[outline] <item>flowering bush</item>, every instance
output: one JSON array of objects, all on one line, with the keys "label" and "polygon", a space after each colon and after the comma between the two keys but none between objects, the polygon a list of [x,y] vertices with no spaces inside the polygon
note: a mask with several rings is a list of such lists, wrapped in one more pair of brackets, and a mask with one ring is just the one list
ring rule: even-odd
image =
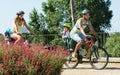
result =
[{"label": "flowering bush", "polygon": [[22,45],[16,45],[15,47],[11,48],[10,47],[0,43],[0,71],[1,75],[2,73],[6,75],[55,75],[59,74],[62,70],[63,65],[65,61],[66,56],[66,52],[59,46],[56,46],[56,50],[49,50],[43,49],[43,46],[41,45],[36,44],[32,44],[32,46],[30,47]]}]

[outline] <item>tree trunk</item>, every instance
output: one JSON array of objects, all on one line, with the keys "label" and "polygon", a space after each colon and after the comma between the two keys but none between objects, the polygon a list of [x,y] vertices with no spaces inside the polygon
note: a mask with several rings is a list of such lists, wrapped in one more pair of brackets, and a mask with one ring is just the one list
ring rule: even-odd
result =
[{"label": "tree trunk", "polygon": [[76,25],[75,24],[75,11],[74,0],[70,0],[71,12],[72,22],[72,26]]}]

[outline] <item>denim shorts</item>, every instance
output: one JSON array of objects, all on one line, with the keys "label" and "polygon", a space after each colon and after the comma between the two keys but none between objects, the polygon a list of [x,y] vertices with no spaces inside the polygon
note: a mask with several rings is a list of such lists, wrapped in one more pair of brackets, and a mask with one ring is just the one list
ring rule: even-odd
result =
[{"label": "denim shorts", "polygon": [[70,33],[70,37],[75,41],[78,42],[82,40],[85,40],[86,38],[82,33],[78,33],[74,32],[75,33]]}]

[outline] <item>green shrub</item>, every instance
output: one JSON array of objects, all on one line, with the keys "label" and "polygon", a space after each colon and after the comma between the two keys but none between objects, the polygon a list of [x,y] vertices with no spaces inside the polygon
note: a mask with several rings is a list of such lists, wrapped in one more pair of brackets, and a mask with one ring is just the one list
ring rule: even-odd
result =
[{"label": "green shrub", "polygon": [[0,40],[3,40],[4,39],[4,35],[2,34],[0,34]]},{"label": "green shrub", "polygon": [[105,46],[108,52],[111,57],[120,57],[120,33],[113,33],[115,34],[111,34],[109,38],[107,38],[107,41]]},{"label": "green shrub", "polygon": [[0,65],[3,65],[0,68],[0,74],[3,71],[5,75],[55,75],[59,74],[62,70],[62,68],[66,58],[66,53],[60,46],[56,46],[56,50],[47,50],[43,49],[43,46],[42,45],[38,45],[34,44],[30,47],[22,45],[19,46],[17,45],[11,49],[10,47],[3,44],[2,45],[0,51],[4,54],[1,56],[0,57],[4,58],[2,59],[4,60],[0,60]]}]

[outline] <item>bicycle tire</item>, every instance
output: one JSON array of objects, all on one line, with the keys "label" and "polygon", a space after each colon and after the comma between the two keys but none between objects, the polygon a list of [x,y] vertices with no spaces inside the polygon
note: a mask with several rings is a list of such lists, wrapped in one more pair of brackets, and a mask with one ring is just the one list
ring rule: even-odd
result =
[{"label": "bicycle tire", "polygon": [[[92,47],[93,49],[90,54],[90,60],[89,60],[92,67],[93,68],[97,70],[99,70],[104,69],[107,65],[109,61],[109,57],[107,52],[104,48],[95,46]],[[100,62],[100,60],[101,60],[101,61]]]},{"label": "bicycle tire", "polygon": [[74,41],[74,40],[70,40],[72,41],[71,45],[70,42],[67,47],[68,47],[67,52],[68,50],[68,56],[65,63],[65,66],[70,69],[76,68],[80,61],[81,63],[82,61],[82,57],[79,52],[80,50],[77,51],[77,60],[73,60],[72,54],[73,54],[75,47],[77,43],[77,42]]},{"label": "bicycle tire", "polygon": [[72,52],[70,52],[66,60],[65,65],[67,68],[71,69],[76,68],[79,63],[79,60],[73,60],[72,57]]}]

